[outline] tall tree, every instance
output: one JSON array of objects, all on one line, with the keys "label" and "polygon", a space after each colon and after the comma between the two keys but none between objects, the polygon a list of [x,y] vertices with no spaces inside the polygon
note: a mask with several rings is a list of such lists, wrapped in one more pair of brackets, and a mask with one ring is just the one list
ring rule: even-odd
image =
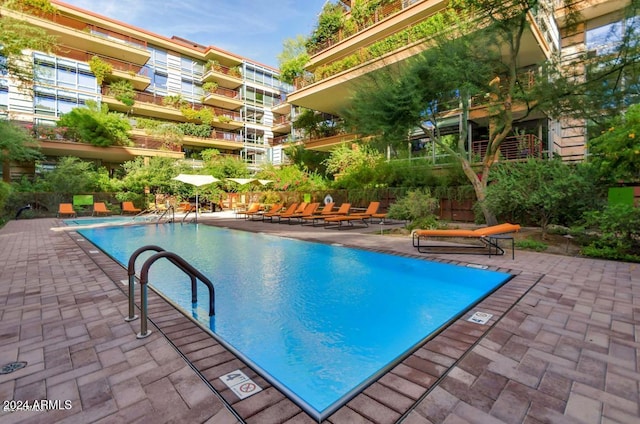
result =
[{"label": "tall tree", "polygon": [[37,144],[31,135],[23,128],[9,121],[4,120],[0,120],[0,162],[3,168],[3,181],[10,182],[10,162],[30,162],[41,158],[42,156],[37,148]]},{"label": "tall tree", "polygon": [[[551,102],[548,93],[530,89],[525,81],[521,80],[519,60],[523,37],[529,26],[529,15],[549,3],[541,0],[513,0],[507,3],[497,0],[460,0],[451,2],[447,10],[431,19],[432,32],[431,47],[414,59],[385,72],[374,73],[368,81],[355,89],[350,107],[344,113],[345,119],[354,131],[362,135],[375,135],[405,143],[409,132],[419,129],[458,163],[474,188],[478,203],[488,224],[496,223],[496,218],[485,202],[491,169],[499,158],[501,144],[511,133],[516,122],[536,110],[549,111],[552,105],[562,104],[569,107],[570,103],[561,101],[578,92],[585,93],[585,97],[598,96],[597,92],[589,89],[590,79],[572,79],[562,82],[562,87],[554,90],[555,100]],[[467,123],[472,103],[470,99],[478,99],[487,106],[489,136],[486,150],[479,166],[473,162],[469,151],[467,125],[461,125],[455,146],[448,145],[440,134],[439,123],[443,113],[453,109],[460,109],[460,122]],[[601,63],[602,67],[614,65],[620,67],[638,66],[634,56],[627,55],[631,60],[623,64],[618,62]],[[557,75],[559,68],[550,66],[541,68],[549,73],[535,78],[544,81],[551,75]],[[576,14],[567,1],[569,21],[576,21]],[[518,117],[514,112],[516,103],[521,111]],[[601,100],[591,105],[603,105]]]}]

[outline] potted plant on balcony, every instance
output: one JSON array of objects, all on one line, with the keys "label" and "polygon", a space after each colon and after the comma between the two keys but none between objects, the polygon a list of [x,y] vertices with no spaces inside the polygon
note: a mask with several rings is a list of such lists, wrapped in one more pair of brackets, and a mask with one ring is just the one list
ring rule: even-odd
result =
[{"label": "potted plant on balcony", "polygon": [[228,74],[231,76],[239,78],[241,77],[241,70],[240,66],[236,66],[229,68]]},{"label": "potted plant on balcony", "polygon": [[169,95],[165,96],[162,100],[162,103],[166,106],[174,107],[174,108],[178,109],[187,104],[186,100],[179,94],[175,94],[177,95]]},{"label": "potted plant on balcony", "polygon": [[219,85],[217,82],[216,82],[208,81],[210,82],[206,82],[202,85],[202,89],[207,93],[213,94],[218,89]]},{"label": "potted plant on balcony", "polygon": [[113,70],[112,65],[106,62],[97,56],[93,56],[88,62],[90,70],[96,78],[97,84],[101,86],[106,77],[112,74]]},{"label": "potted plant on balcony", "polygon": [[133,86],[130,81],[124,80],[119,80],[112,82],[109,86],[108,93],[119,101],[126,105],[130,107],[134,105],[135,99],[135,90]]},{"label": "potted plant on balcony", "polygon": [[222,68],[221,64],[216,60],[210,60],[205,63],[204,69],[207,72],[211,70],[218,72],[220,72]]}]

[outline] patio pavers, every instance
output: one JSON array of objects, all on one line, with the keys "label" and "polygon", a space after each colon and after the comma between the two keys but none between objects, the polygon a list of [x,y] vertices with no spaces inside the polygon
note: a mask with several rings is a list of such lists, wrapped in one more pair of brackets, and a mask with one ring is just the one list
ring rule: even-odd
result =
[{"label": "patio pavers", "polygon": [[[198,332],[193,323],[152,293],[149,306],[151,337],[138,340],[139,320],[127,324],[127,301],[121,281],[127,272],[72,231],[52,231],[59,221],[52,219],[10,221],[0,232],[0,366],[13,361],[27,361],[26,368],[0,376],[0,397],[4,400],[71,400],[71,408],[45,411],[0,412],[0,422],[257,422],[315,422],[292,402],[212,339]],[[640,418],[640,265],[636,264],[518,251],[514,261],[510,256],[420,255],[438,260],[482,264],[495,269],[511,270],[517,277],[477,307],[496,315],[485,327],[460,319],[326,419],[332,423],[445,423],[468,422],[491,423],[583,422],[636,423]],[[380,226],[342,231],[304,226],[292,226],[223,218],[202,217],[200,221],[228,227],[416,256],[409,237],[379,236]],[[263,387],[264,391],[241,401],[216,378],[238,367]]]}]

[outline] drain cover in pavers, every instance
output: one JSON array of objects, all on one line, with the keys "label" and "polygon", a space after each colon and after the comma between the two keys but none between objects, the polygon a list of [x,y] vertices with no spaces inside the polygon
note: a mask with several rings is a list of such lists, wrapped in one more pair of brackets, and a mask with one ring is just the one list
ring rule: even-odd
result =
[{"label": "drain cover in pavers", "polygon": [[19,362],[13,362],[2,366],[0,370],[0,374],[8,374],[23,368],[27,365],[27,362],[21,361]]}]

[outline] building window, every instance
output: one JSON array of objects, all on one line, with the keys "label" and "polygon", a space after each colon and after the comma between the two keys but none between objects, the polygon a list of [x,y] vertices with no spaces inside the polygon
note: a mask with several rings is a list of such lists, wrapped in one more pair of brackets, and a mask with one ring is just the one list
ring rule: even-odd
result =
[{"label": "building window", "polygon": [[203,95],[203,92],[201,87],[193,82],[193,81],[182,78],[181,83],[181,93],[185,96],[189,98],[199,97]]},{"label": "building window", "polygon": [[87,100],[97,102],[98,98],[95,96],[84,95],[79,93],[63,90],[58,90],[46,87],[36,86],[34,89],[34,112],[39,115],[54,116],[58,117],[63,114],[69,112],[76,107],[85,105]]},{"label": "building window", "polygon": [[604,55],[610,53],[619,46],[626,31],[627,31],[631,28],[638,28],[640,25],[640,17],[636,16],[628,19],[614,22],[587,30],[586,35],[586,44],[588,51],[598,55]]},{"label": "building window", "polygon": [[156,88],[162,89],[166,90],[167,88],[168,75],[166,74],[155,71],[153,75],[153,86]]},{"label": "building window", "polygon": [[97,82],[95,77],[91,72],[88,65],[84,63],[45,55],[38,53],[34,53],[34,78],[37,83],[63,87],[79,91],[97,93],[98,91]]},{"label": "building window", "polygon": [[5,83],[5,82],[0,80],[0,110],[6,110],[8,107],[9,102],[8,101],[8,88]]},{"label": "building window", "polygon": [[148,46],[148,50],[151,54],[149,61],[154,67],[158,67],[167,68],[167,52],[163,50],[156,48],[152,46]]}]

